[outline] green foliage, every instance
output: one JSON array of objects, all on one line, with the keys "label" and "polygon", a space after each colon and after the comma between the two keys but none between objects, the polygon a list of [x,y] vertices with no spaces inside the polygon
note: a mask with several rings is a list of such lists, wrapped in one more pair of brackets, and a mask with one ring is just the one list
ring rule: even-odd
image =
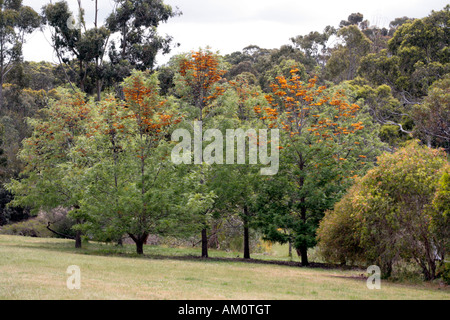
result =
[{"label": "green foliage", "polygon": [[[349,252],[345,249],[343,259],[351,259],[363,249],[363,256],[367,262],[379,265],[385,277],[389,277],[392,273],[395,266],[399,261],[414,261],[422,271],[425,279],[430,280],[436,278],[436,259],[443,259],[448,247],[448,221],[444,212],[435,209],[432,204],[438,190],[439,180],[443,173],[449,170],[449,165],[445,155],[440,151],[421,146],[414,142],[392,154],[383,154],[378,160],[377,166],[368,172],[368,174],[358,181],[348,194],[335,208],[322,223],[319,237],[324,240],[325,254],[332,259],[335,246],[331,239],[336,239],[344,249],[349,248]],[[348,225],[353,229],[351,239],[358,240],[349,247],[345,238],[335,237],[342,225],[333,224],[339,218],[346,222],[342,226]],[[445,185],[445,175],[442,180],[441,187]]]},{"label": "green foliage", "polygon": [[337,36],[341,38],[343,43],[332,50],[332,54],[326,65],[328,78],[338,83],[344,80],[351,80],[356,76],[362,58],[370,52],[371,42],[356,26],[350,24],[350,26],[342,28],[338,31]]},{"label": "green foliage", "polygon": [[29,6],[23,6],[21,0],[15,1],[1,1],[0,4],[0,63],[0,108],[3,108],[3,103],[4,99],[3,94],[3,86],[6,75],[11,71],[14,66],[14,63],[19,61],[22,57],[22,47],[25,42],[25,35],[32,33],[35,29],[39,27],[41,23],[39,15]]},{"label": "green foliage", "polygon": [[449,129],[450,117],[450,74],[448,74],[441,80],[437,81],[429,88],[428,93],[424,100],[423,104],[417,105],[414,108],[412,113],[415,124],[414,132],[417,137],[428,142],[431,145],[435,147],[443,147],[449,150],[450,148],[450,133]]},{"label": "green foliage", "polygon": [[324,217],[321,221],[317,232],[318,236],[319,248],[320,253],[328,262],[339,263],[343,265],[350,264],[361,264],[365,259],[365,252],[360,243],[360,233],[357,215],[357,211],[354,206],[353,202],[355,197],[359,191],[358,181],[356,181],[354,186],[348,190],[346,195],[334,206],[334,209],[326,212]]},{"label": "green foliage", "polygon": [[119,35],[120,43],[118,47],[115,40],[111,42],[111,50],[109,54],[112,63],[116,64],[126,60],[129,64],[129,71],[135,69],[143,71],[148,69],[152,69],[155,65],[156,57],[159,52],[166,54],[170,52],[173,38],[169,36],[164,37],[157,34],[157,29],[160,24],[166,22],[171,18],[178,16],[182,13],[159,0],[130,1],[116,0],[117,9],[107,17],[106,27],[112,32],[110,33]]},{"label": "green foliage", "polygon": [[48,238],[52,237],[52,233],[46,229],[46,221],[41,218],[33,218],[25,221],[19,222],[2,227],[1,234],[6,235],[12,235],[29,237],[33,237]]},{"label": "green foliage", "polygon": [[397,57],[398,65],[396,68],[400,71],[401,75],[396,81],[397,91],[405,90],[410,94],[412,99],[416,99],[425,95],[430,85],[435,81],[441,78],[444,74],[449,72],[449,67],[448,40],[450,37],[448,24],[450,13],[450,7],[448,4],[442,11],[433,11],[429,16],[422,19],[411,20],[401,25],[396,31],[393,37],[389,42],[389,51]]},{"label": "green foliage", "polygon": [[450,263],[446,262],[443,262],[438,268],[437,275],[442,278],[443,281],[448,285],[450,285]]},{"label": "green foliage", "polygon": [[[61,63],[62,63],[78,75],[78,79],[79,87],[82,91],[86,91],[86,82],[88,78],[88,70],[94,79],[99,80],[101,76],[99,73],[99,61],[103,59],[110,34],[110,30],[105,27],[97,27],[97,24],[93,29],[86,30],[86,24],[84,20],[84,16],[85,12],[80,8],[79,17],[80,25],[72,27],[69,22],[73,16],[66,1],[57,1],[59,2],[47,4],[43,9],[43,12],[46,22],[54,31],[52,34],[53,47]],[[75,71],[74,67],[71,63],[72,57],[77,60],[78,70]],[[96,68],[93,72],[90,64],[96,62]],[[67,81],[71,79],[66,75]]]}]

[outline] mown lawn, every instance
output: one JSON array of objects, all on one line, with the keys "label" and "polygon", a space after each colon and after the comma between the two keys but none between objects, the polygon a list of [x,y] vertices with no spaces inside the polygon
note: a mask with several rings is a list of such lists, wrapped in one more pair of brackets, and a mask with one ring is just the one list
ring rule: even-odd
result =
[{"label": "mown lawn", "polygon": [[[211,251],[211,256],[222,259],[201,260],[190,256],[199,254],[198,249],[184,248],[145,247],[146,254],[143,258],[133,255],[133,246],[126,246],[121,250],[112,245],[86,244],[83,250],[74,250],[72,241],[54,239],[32,238],[0,235],[0,299],[44,299],[48,300],[63,299],[114,299],[225,300],[262,300],[343,299],[450,299],[450,290],[435,283],[411,284],[402,284],[383,281],[380,290],[369,290],[364,279],[358,277],[365,271],[355,270],[323,269],[241,262],[223,258],[235,258],[238,254],[230,252]],[[70,265],[80,266],[81,274],[81,290],[68,290],[66,283],[69,276],[66,271]],[[257,259],[278,259],[276,255],[268,257],[256,254]]]}]

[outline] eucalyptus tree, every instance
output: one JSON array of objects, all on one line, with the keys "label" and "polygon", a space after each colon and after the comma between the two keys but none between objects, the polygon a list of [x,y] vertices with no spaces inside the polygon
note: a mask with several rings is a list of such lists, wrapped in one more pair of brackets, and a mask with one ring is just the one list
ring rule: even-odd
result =
[{"label": "eucalyptus tree", "polygon": [[[89,75],[95,78],[97,99],[100,100],[101,84],[100,63],[104,57],[110,34],[110,31],[104,26],[98,27],[97,14],[95,16],[94,28],[88,29],[85,19],[85,12],[79,0],[79,8],[78,17],[75,18],[69,7],[67,2],[64,0],[54,3],[50,3],[43,7],[43,13],[46,24],[52,28],[52,36],[53,48],[60,62],[64,64],[70,70],[78,75],[79,87],[83,92],[87,91],[87,80],[91,64],[95,62],[95,69],[94,74]],[[74,67],[73,59],[76,60],[77,67]]]},{"label": "eucalyptus tree", "polygon": [[22,0],[1,0],[0,3],[0,108],[2,108],[4,99],[3,94],[3,86],[5,78],[12,69],[15,63],[21,61],[23,45],[26,41],[26,35],[31,33],[41,25],[41,18],[31,7],[22,5]]},{"label": "eucalyptus tree", "polygon": [[161,23],[165,23],[171,18],[181,15],[181,11],[166,4],[161,0],[114,0],[115,4],[115,9],[109,16],[106,21],[106,27],[119,39],[111,41],[111,46],[109,52],[109,58],[113,64],[122,64],[126,62],[129,66],[129,70],[135,69],[143,71],[148,69],[152,70],[156,62],[156,56],[160,53],[166,54],[170,52],[172,46],[173,38],[168,35],[164,37],[158,34],[158,28]]}]

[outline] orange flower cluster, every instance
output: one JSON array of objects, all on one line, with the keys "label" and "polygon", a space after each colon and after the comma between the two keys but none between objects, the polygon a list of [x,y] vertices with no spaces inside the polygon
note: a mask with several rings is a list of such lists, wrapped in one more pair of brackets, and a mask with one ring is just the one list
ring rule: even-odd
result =
[{"label": "orange flower cluster", "polygon": [[181,117],[176,117],[172,114],[167,114],[164,109],[166,102],[165,100],[160,101],[160,97],[156,87],[148,84],[139,76],[134,76],[131,85],[124,88],[125,100],[125,108],[129,108],[132,112],[131,117],[137,120],[141,132],[151,135],[157,135],[163,132],[168,127],[182,121]]},{"label": "orange flower cluster", "polygon": [[61,128],[65,127],[71,130],[75,130],[78,126],[79,123],[87,118],[90,112],[90,107],[86,103],[82,94],[80,93],[76,93],[68,97],[61,97],[61,100],[58,101],[58,107],[54,108],[51,117],[55,119],[59,119]]},{"label": "orange flower cluster", "polygon": [[226,91],[223,87],[214,87],[222,78],[222,76],[227,72],[223,70],[219,70],[219,61],[216,55],[208,51],[201,51],[197,52],[193,52],[189,58],[185,58],[180,62],[179,71],[187,85],[192,88],[191,93],[195,101],[196,102],[200,101],[203,106],[207,104],[221,95]]},{"label": "orange flower cluster", "polygon": [[[272,108],[262,108],[258,106],[254,108],[255,113],[271,128],[278,126],[288,132],[292,141],[297,136],[304,134],[312,135],[317,143],[329,141],[337,141],[341,135],[346,135],[353,134],[360,130],[365,129],[362,122],[353,123],[349,125],[349,119],[356,118],[355,114],[361,109],[357,104],[347,104],[346,99],[345,92],[341,91],[337,92],[333,97],[324,96],[325,86],[317,87],[317,77],[310,79],[307,83],[303,83],[297,73],[300,71],[294,67],[290,72],[291,76],[288,80],[283,76],[276,77],[276,81],[270,85],[274,94],[264,96]],[[324,110],[320,107],[326,104],[335,107],[335,112],[331,114],[324,114]],[[338,156],[337,160],[343,161],[344,159]]]}]

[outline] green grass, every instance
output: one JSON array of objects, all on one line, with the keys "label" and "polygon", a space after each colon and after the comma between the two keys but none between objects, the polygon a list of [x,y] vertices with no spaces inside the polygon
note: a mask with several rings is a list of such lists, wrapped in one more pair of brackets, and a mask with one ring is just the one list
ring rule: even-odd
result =
[{"label": "green grass", "polygon": [[[195,299],[205,300],[214,299],[256,300],[279,299],[288,300],[317,299],[450,299],[450,290],[435,283],[423,283],[418,285],[394,283],[383,281],[381,290],[368,290],[364,280],[356,279],[363,271],[359,270],[317,269],[234,261],[223,258],[235,258],[238,253],[232,252],[211,251],[211,256],[220,259],[202,260],[188,256],[198,256],[200,250],[193,248],[173,248],[145,246],[145,257],[137,257],[133,252],[135,247],[129,246],[119,249],[113,245],[85,244],[85,249],[79,250],[73,249],[73,241],[0,235],[0,299],[155,299],[186,300]],[[69,265],[78,265],[81,271],[81,290],[69,290],[66,285],[67,277],[66,271]],[[270,255],[254,255],[254,258],[270,260],[288,259],[283,247],[275,247]]]}]

